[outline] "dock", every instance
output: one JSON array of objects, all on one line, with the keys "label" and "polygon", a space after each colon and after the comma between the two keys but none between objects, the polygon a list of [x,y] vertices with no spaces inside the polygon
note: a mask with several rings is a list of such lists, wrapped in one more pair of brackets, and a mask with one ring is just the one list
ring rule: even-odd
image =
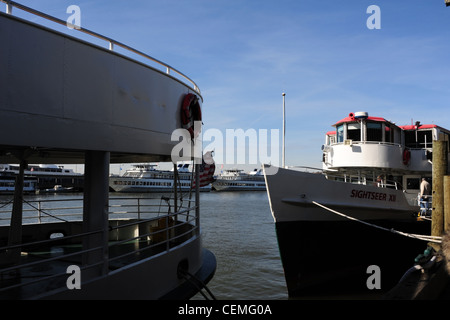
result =
[{"label": "dock", "polygon": [[448,176],[448,141],[435,140],[433,143],[433,188],[432,192],[433,196],[432,213],[431,235],[442,241],[430,242],[425,255],[418,262],[408,270],[405,270],[405,275],[400,279],[399,284],[387,293],[383,298],[389,300],[450,300],[450,176]]}]

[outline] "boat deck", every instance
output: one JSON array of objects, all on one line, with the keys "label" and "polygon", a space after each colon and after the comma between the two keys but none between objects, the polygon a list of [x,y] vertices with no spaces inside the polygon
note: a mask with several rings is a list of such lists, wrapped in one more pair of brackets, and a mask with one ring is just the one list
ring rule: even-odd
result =
[{"label": "boat deck", "polygon": [[[68,266],[80,266],[81,274],[98,273],[112,274],[137,263],[157,258],[169,252],[174,251],[198,237],[199,231],[196,225],[196,217],[190,212],[192,208],[162,215],[159,210],[152,209],[154,217],[145,218],[141,216],[150,216],[150,212],[143,210],[149,203],[140,198],[139,206],[134,209],[139,212],[140,218],[124,218],[123,206],[114,205],[116,213],[109,213],[113,215],[119,213],[121,217],[109,221],[108,235],[109,239],[107,248],[92,248],[88,250],[84,249],[83,243],[89,235],[83,233],[81,221],[52,222],[27,224],[23,225],[23,242],[20,246],[7,246],[7,240],[9,225],[0,226],[0,253],[2,257],[0,267],[0,299],[32,299],[46,293],[63,289],[67,289],[67,282],[71,274],[68,270]],[[14,262],[7,255],[15,249],[20,250],[20,256]],[[89,255],[96,254],[95,251],[104,257],[98,261],[90,264]],[[170,204],[165,203],[164,212]],[[126,207],[132,205],[127,202]],[[128,199],[133,202],[133,197]]]}]

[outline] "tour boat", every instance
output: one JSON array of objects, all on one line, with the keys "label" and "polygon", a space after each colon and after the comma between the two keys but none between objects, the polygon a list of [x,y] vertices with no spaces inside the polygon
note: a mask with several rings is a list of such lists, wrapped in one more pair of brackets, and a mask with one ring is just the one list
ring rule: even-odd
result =
[{"label": "tour boat", "polygon": [[[82,191],[84,182],[84,175],[73,171],[73,169],[67,168],[61,165],[49,164],[31,164],[24,170],[24,174],[27,179],[33,182],[33,191],[40,193],[47,192],[51,189],[56,190],[54,186],[59,186],[62,187],[56,191],[64,190],[67,192],[71,192]],[[16,177],[19,173],[19,165],[15,164],[0,164],[0,176]]]},{"label": "tour boat", "polygon": [[[191,164],[185,163],[177,165],[177,176],[175,176],[174,169],[170,170],[160,170],[156,169],[157,164],[135,164],[121,176],[115,175],[110,175],[110,189],[116,192],[127,192],[131,193],[150,192],[172,192],[174,187],[174,179],[177,179],[177,186],[180,191],[190,191],[194,176],[192,171],[188,169]],[[200,187],[200,191],[207,192],[211,190],[211,184],[208,184]]]},{"label": "tour boat", "polygon": [[421,211],[418,196],[422,177],[432,183],[432,140],[449,140],[450,131],[434,124],[416,124],[400,126],[383,118],[369,116],[367,112],[352,113],[334,124],[334,130],[326,133],[323,148],[322,169],[312,172],[298,168],[265,168],[265,176],[269,201],[276,228],[276,232],[288,290],[290,297],[307,296],[325,296],[353,294],[376,294],[382,291],[367,289],[368,267],[376,264],[381,270],[381,290],[391,289],[414,261],[415,257],[427,247],[420,235],[430,235],[432,223],[425,217],[429,210]]},{"label": "tour boat", "polygon": [[244,173],[242,169],[227,169],[222,173],[217,176],[211,186],[217,191],[265,191],[266,189],[264,178],[264,176],[261,169],[256,169],[248,173]]}]

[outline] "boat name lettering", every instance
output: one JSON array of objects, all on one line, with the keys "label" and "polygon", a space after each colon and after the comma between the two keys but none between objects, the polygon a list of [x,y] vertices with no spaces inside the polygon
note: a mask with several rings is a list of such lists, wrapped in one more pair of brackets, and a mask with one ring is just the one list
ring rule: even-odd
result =
[{"label": "boat name lettering", "polygon": [[350,196],[352,198],[356,198],[372,200],[386,201],[395,202],[396,200],[396,195],[386,194],[388,193],[366,191],[353,189]]}]

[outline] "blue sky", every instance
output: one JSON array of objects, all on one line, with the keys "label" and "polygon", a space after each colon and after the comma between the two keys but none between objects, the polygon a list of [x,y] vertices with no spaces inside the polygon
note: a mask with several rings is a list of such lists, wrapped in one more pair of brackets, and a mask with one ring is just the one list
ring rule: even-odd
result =
[{"label": "blue sky", "polygon": [[[65,20],[69,17],[65,9],[72,4],[81,7],[81,23],[83,27],[122,42],[167,63],[189,76],[199,85],[204,99],[203,108],[204,129],[217,128],[225,133],[226,129],[282,129],[282,92],[286,92],[286,164],[320,167],[321,151],[325,132],[331,130],[331,125],[351,112],[366,111],[371,115],[383,117],[403,126],[417,120],[450,128],[450,58],[450,7],[446,9],[444,0],[351,0],[343,1],[281,0],[277,1],[255,0],[140,0],[128,1],[21,0],[20,3]],[[365,24],[371,14],[366,13],[368,6],[373,4],[380,7],[381,29],[369,30]],[[22,15],[16,8],[13,14]]]}]

